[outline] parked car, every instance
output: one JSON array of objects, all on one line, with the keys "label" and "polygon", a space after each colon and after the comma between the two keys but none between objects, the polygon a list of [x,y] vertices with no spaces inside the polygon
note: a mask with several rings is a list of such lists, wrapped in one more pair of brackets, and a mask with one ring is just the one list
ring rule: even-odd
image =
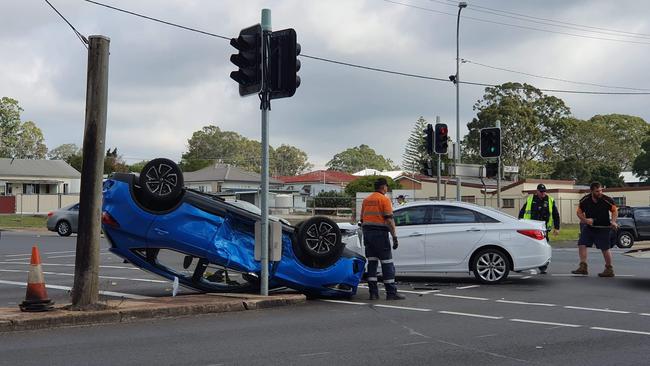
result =
[{"label": "parked car", "polygon": [[68,236],[73,233],[77,233],[78,227],[79,205],[78,203],[69,205],[48,213],[48,217],[46,225],[48,230],[57,232],[61,236]]},{"label": "parked car", "polygon": [[623,206],[619,208],[619,217],[617,221],[619,228],[616,233],[615,240],[615,244],[620,248],[631,248],[634,244],[635,241],[646,240],[650,240],[650,206],[646,207],[633,207]]},{"label": "parked car", "polygon": [[[171,280],[177,277],[181,285],[201,291],[214,292],[248,292],[257,290],[260,285],[261,264],[255,258],[255,225],[261,219],[258,207],[241,202],[228,202],[218,197],[184,188],[182,173],[177,165],[168,159],[158,158],[147,163],[140,174],[115,174],[103,184],[102,229],[111,246],[110,251],[138,267]],[[272,219],[281,223],[281,261],[272,262],[269,271],[269,288],[289,287],[313,296],[348,297],[355,293],[365,267],[365,258],[344,246],[341,231],[335,223],[326,218],[315,216],[294,226],[283,220]]]},{"label": "parked car", "polygon": [[398,249],[393,252],[394,264],[398,274],[417,274],[441,272],[472,272],[478,281],[488,284],[499,283],[506,279],[511,271],[520,271],[547,266],[551,260],[552,250],[545,237],[545,224],[538,221],[519,219],[494,209],[461,202],[428,201],[409,203],[394,210],[394,215],[399,243]]}]

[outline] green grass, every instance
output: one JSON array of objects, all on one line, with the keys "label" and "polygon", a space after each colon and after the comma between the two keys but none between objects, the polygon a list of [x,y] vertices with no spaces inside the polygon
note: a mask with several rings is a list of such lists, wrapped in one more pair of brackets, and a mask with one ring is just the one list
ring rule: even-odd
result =
[{"label": "green grass", "polygon": [[551,233],[549,235],[551,242],[556,241],[577,241],[579,236],[579,224],[565,224],[560,226],[560,234],[556,236]]},{"label": "green grass", "polygon": [[0,215],[0,229],[32,228],[46,229],[46,225],[47,217],[45,216],[24,215],[8,214]]}]

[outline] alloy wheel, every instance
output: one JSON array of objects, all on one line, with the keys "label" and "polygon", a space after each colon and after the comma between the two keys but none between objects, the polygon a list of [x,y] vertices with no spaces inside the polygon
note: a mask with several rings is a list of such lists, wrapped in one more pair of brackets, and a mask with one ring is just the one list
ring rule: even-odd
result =
[{"label": "alloy wheel", "polygon": [[170,165],[163,163],[161,163],[148,169],[145,174],[146,180],[145,184],[149,192],[160,197],[164,197],[171,194],[178,183],[178,176]]},{"label": "alloy wheel", "polygon": [[484,282],[497,282],[503,278],[507,271],[507,262],[501,254],[494,252],[486,252],[477,259],[476,268],[478,275]]},{"label": "alloy wheel", "polygon": [[314,223],[307,228],[305,241],[308,249],[318,254],[324,254],[329,252],[336,246],[337,240],[337,236],[333,226],[326,222],[321,222],[319,223]]}]

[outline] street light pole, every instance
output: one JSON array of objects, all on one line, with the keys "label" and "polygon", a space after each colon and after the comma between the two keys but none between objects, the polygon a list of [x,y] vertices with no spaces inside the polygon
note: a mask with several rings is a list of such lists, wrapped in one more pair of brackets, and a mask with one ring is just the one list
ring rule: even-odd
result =
[{"label": "street light pole", "polygon": [[459,75],[459,66],[460,62],[459,51],[459,27],[461,10],[467,6],[467,2],[459,2],[458,7],[457,25],[456,42],[457,47],[456,68],[456,74],[454,80],[456,88],[456,152],[456,158],[455,160],[456,164],[457,186],[456,184],[457,201],[461,201],[461,181],[458,175],[458,165],[460,164],[461,160],[460,133],[459,101],[459,86],[460,82]]}]

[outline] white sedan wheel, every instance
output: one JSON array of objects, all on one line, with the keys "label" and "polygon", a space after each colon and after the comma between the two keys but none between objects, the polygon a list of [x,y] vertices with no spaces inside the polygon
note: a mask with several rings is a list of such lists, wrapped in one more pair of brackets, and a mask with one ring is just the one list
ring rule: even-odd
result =
[{"label": "white sedan wheel", "polygon": [[482,251],[475,257],[474,262],[473,270],[476,277],[481,283],[491,284],[503,281],[507,276],[509,272],[509,265],[508,260],[502,252],[494,249],[488,249],[483,251]]}]

